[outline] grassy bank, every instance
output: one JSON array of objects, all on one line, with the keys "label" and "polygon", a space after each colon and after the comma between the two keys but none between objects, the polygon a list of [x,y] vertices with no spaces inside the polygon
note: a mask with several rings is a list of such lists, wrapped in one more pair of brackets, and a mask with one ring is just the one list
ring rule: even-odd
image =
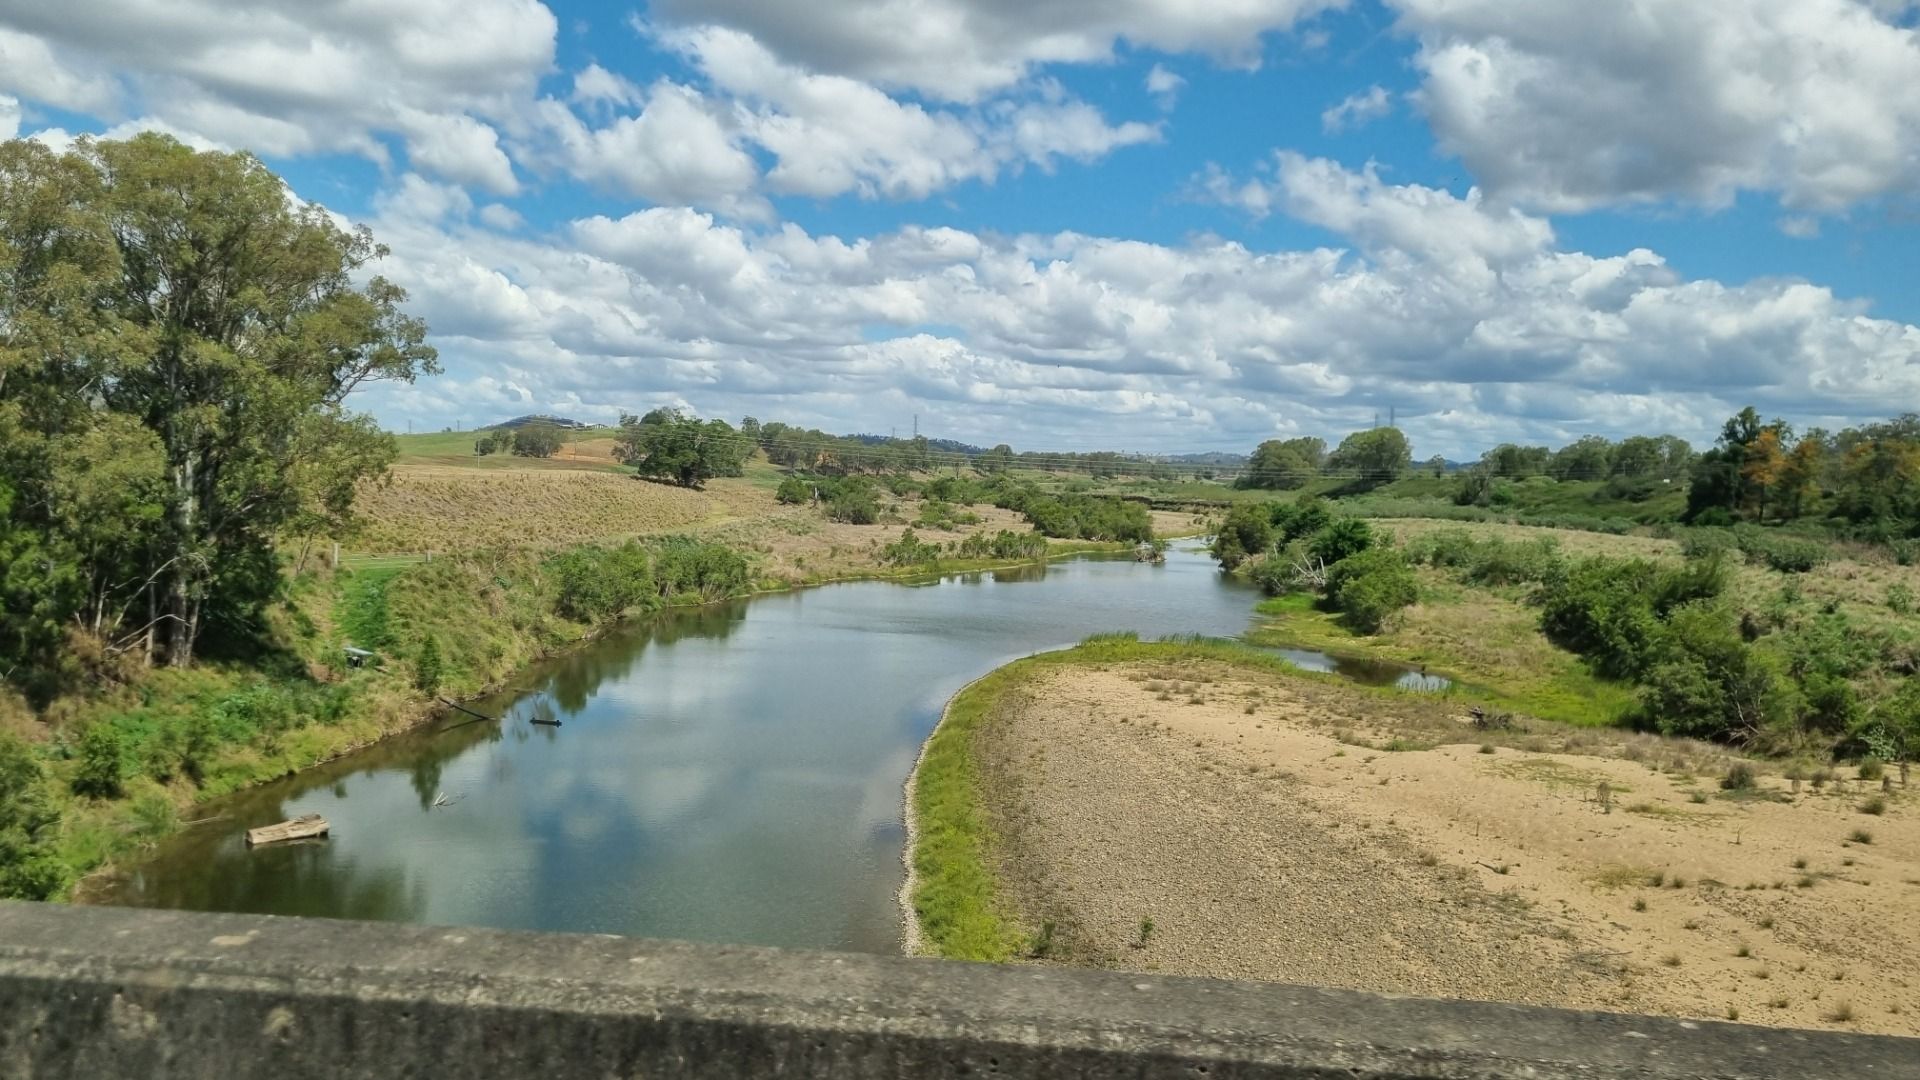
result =
[{"label": "grassy bank", "polygon": [[[335,759],[433,718],[439,697],[470,698],[496,690],[529,665],[578,645],[620,622],[653,612],[813,584],[767,573],[767,561],[714,541],[668,538],[610,547],[584,546],[555,552],[518,548],[454,554],[423,562],[306,573],[290,583],[287,597],[269,615],[275,647],[243,661],[207,664],[187,671],[151,670],[117,691],[65,709],[55,735],[32,754],[33,802],[56,820],[52,842],[36,853],[36,874],[60,898],[88,873],[138,855],[198,815],[195,805]],[[1038,560],[944,559],[935,565],[903,568],[872,564],[831,578],[906,580],[956,573],[1008,568],[1075,554],[1116,550],[1121,544],[1057,543]],[[343,647],[350,644],[379,654],[373,667],[347,669]]]},{"label": "grassy bank", "polygon": [[1389,632],[1363,636],[1343,625],[1337,614],[1318,609],[1311,594],[1292,594],[1263,601],[1256,609],[1265,622],[1248,634],[1250,642],[1273,647],[1293,646],[1420,666],[1457,680],[1454,694],[1499,709],[1578,726],[1604,726],[1619,723],[1635,703],[1632,687],[1594,675],[1579,658],[1552,645],[1539,634],[1537,616],[1516,598],[1456,586],[1431,573],[1422,573],[1422,602],[1404,613]]}]

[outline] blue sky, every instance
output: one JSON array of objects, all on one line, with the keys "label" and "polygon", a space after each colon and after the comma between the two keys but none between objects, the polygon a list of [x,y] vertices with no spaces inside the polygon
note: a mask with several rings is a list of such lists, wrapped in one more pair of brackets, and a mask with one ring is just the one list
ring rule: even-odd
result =
[{"label": "blue sky", "polygon": [[1744,403],[1799,423],[1841,426],[1920,407],[1920,94],[1920,8],[1906,0],[1647,0],[1637,5],[1481,0],[852,0],[799,7],[776,0],[661,0],[648,4],[511,0],[271,4],[0,0],[0,131],[63,145],[75,136],[161,129],[198,145],[258,152],[305,198],[371,227],[394,251],[379,270],[410,289],[448,369],[416,386],[377,387],[359,402],[394,429],[464,427],[534,410],[604,419],[662,404],[853,430],[904,428],[1021,448],[1242,449],[1267,436],[1341,435],[1393,407],[1421,452],[1468,458],[1489,444],[1669,430],[1701,442]]}]

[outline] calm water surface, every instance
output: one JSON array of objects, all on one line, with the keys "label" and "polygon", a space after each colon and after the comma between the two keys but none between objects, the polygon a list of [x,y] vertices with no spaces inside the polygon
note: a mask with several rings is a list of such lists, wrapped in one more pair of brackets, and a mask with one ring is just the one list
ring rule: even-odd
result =
[{"label": "calm water surface", "polygon": [[[879,582],[836,585],[664,615],[533,670],[509,693],[473,706],[504,721],[460,723],[461,717],[208,807],[222,819],[188,829],[104,897],[117,904],[633,935],[883,952],[897,948],[902,784],[946,700],[965,683],[1012,659],[1110,630],[1235,636],[1246,630],[1257,593],[1220,575],[1202,552],[1176,549],[1162,566],[1090,558],[912,586]],[[317,811],[332,822],[331,839],[246,850],[243,829]]]}]

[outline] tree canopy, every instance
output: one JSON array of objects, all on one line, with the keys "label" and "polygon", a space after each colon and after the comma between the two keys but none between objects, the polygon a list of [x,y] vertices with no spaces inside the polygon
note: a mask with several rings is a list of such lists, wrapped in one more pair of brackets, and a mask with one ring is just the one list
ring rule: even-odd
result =
[{"label": "tree canopy", "polygon": [[30,141],[0,143],[0,455],[8,478],[0,541],[28,559],[11,559],[1,588],[9,630],[0,641],[0,666],[47,676],[63,634],[82,631],[106,641],[108,651],[187,665],[208,623],[242,631],[280,585],[273,540],[288,532],[345,529],[356,483],[385,469],[395,453],[391,439],[345,406],[350,393],[380,380],[410,380],[439,369],[423,323],[403,312],[404,290],[363,270],[386,253],[365,229],[347,230],[321,207],[296,201],[280,179],[249,154],[198,151],[150,132],[124,142],[81,140],[62,154]]},{"label": "tree canopy", "polygon": [[702,421],[670,409],[656,409],[641,417],[622,415],[616,453],[620,460],[634,467],[639,475],[694,488],[717,476],[740,476],[754,445],[723,420]]},{"label": "tree canopy", "polygon": [[1382,427],[1356,432],[1346,437],[1328,459],[1328,466],[1336,471],[1352,473],[1357,480],[1369,483],[1383,483],[1398,478],[1410,468],[1412,459],[1410,445],[1404,433],[1394,427]]}]

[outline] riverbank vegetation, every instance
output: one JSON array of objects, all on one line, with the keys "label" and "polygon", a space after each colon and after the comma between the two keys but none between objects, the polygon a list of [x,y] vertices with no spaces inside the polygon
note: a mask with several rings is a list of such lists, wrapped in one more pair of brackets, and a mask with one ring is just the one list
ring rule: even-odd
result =
[{"label": "riverbank vegetation", "polygon": [[1377,691],[1299,672],[1247,646],[1206,642],[1141,643],[1121,634],[1009,665],[956,695],[915,776],[912,907],[928,951],[957,958],[1061,963],[1711,1018],[1742,1014],[1770,1024],[1912,1033],[1918,992],[1887,956],[1915,947],[1911,882],[1920,879],[1920,840],[1908,791],[1863,771],[1772,766],[1714,742],[1466,711],[1464,697]]},{"label": "riverbank vegetation", "polygon": [[[1249,573],[1280,597],[1263,608],[1274,621],[1260,638],[1366,652],[1440,667],[1501,695],[1515,708],[1562,721],[1608,723],[1729,742],[1772,756],[1823,762],[1838,758],[1909,762],[1920,749],[1920,707],[1914,675],[1920,668],[1920,629],[1906,614],[1920,571],[1867,553],[1863,562],[1827,545],[1803,546],[1751,528],[1693,531],[1684,543],[1648,538],[1592,536],[1540,529],[1391,522],[1382,531],[1403,534],[1399,548],[1368,547],[1365,557],[1332,560],[1320,574],[1310,537],[1285,545],[1281,532]],[[1231,549],[1259,531],[1250,525],[1217,546]],[[1258,515],[1250,506],[1235,509],[1228,522]]]}]

